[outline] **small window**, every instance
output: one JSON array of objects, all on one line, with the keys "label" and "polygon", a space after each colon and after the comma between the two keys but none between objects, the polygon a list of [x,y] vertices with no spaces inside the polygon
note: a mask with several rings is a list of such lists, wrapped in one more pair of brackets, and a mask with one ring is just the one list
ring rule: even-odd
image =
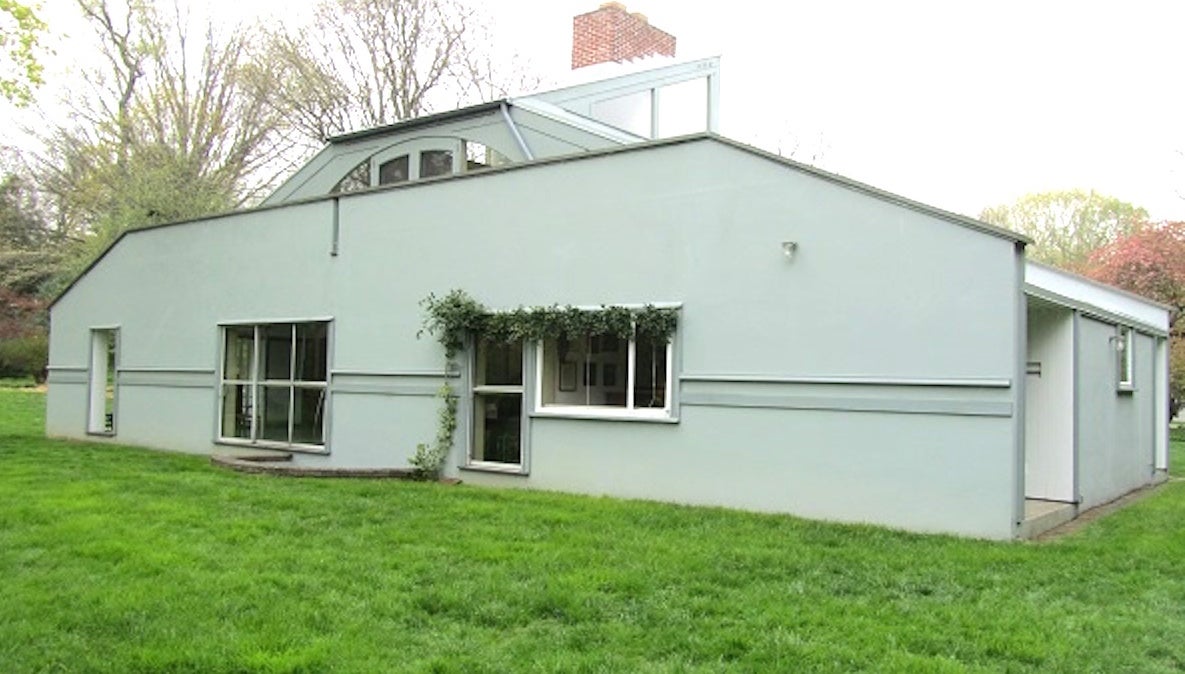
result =
[{"label": "small window", "polygon": [[453,169],[453,152],[449,150],[425,150],[420,153],[420,170],[419,175],[420,179],[452,174]]},{"label": "small window", "polygon": [[631,417],[670,417],[670,368],[672,344],[639,335],[627,340],[613,335],[593,334],[573,339],[561,337],[543,340],[541,345],[538,387],[538,412],[546,414],[572,414],[580,416]]},{"label": "small window", "polygon": [[221,440],[273,446],[321,448],[324,444],[324,417],[328,375],[328,322],[303,322],[228,326],[223,329],[223,362],[221,382],[220,434]]},{"label": "small window", "polygon": [[365,189],[371,187],[371,179],[370,160],[367,159],[356,166],[339,181],[330,191],[332,193],[339,193],[355,191]]},{"label": "small window", "polygon": [[466,159],[465,170],[472,172],[505,165],[511,163],[509,159],[489,146],[473,141],[464,141],[464,150]]},{"label": "small window", "polygon": [[379,185],[393,184],[408,181],[410,178],[409,168],[410,164],[408,155],[404,155],[386,162],[379,166]]},{"label": "small window", "polygon": [[1118,387],[1120,391],[1131,391],[1134,387],[1133,375],[1134,367],[1134,357],[1133,330],[1128,327],[1120,327],[1115,337],[1117,377]]}]

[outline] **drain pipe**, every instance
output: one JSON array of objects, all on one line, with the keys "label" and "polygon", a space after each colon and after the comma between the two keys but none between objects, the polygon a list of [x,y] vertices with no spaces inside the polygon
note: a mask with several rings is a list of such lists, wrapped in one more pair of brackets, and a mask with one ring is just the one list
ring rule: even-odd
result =
[{"label": "drain pipe", "polygon": [[534,159],[533,153],[527,145],[517,126],[510,115],[507,103],[504,99],[500,105],[500,110],[503,118],[506,124],[524,157],[529,161]]}]

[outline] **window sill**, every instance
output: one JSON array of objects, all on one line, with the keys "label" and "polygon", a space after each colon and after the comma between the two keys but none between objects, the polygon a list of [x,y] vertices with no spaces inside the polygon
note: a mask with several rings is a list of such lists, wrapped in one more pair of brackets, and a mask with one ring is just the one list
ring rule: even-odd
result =
[{"label": "window sill", "polygon": [[654,412],[629,411],[622,409],[599,407],[582,408],[574,407],[546,407],[536,409],[529,414],[533,418],[550,418],[639,422],[675,424],[679,422],[678,417],[669,415],[664,409]]},{"label": "window sill", "polygon": [[475,463],[458,465],[458,469],[462,471],[492,473],[524,477],[529,476],[529,472],[522,465],[490,463]]},{"label": "window sill", "polygon": [[240,441],[224,438],[219,438],[214,441],[214,444],[226,446],[254,449],[289,452],[317,455],[329,455],[330,451],[326,447],[311,445],[297,445],[275,442],[260,442]]}]

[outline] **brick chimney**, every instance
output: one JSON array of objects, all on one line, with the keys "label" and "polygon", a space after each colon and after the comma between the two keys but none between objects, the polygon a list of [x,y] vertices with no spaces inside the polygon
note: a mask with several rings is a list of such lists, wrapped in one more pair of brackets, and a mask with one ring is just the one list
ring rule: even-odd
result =
[{"label": "brick chimney", "polygon": [[629,13],[624,5],[618,2],[606,2],[594,11],[576,16],[573,21],[572,69],[608,62],[621,62],[652,55],[675,56],[675,37],[649,24],[647,17],[640,13]]}]

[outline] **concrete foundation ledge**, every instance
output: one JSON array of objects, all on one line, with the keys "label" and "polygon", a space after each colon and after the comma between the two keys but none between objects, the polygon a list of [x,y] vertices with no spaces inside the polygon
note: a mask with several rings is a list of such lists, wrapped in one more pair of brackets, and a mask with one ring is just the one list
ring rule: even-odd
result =
[{"label": "concrete foundation ledge", "polygon": [[292,455],[278,452],[273,454],[217,454],[211,455],[210,460],[213,465],[244,473],[255,474],[266,474],[293,477],[372,478],[415,479],[415,471],[410,468],[334,468],[299,466],[291,465]]}]

